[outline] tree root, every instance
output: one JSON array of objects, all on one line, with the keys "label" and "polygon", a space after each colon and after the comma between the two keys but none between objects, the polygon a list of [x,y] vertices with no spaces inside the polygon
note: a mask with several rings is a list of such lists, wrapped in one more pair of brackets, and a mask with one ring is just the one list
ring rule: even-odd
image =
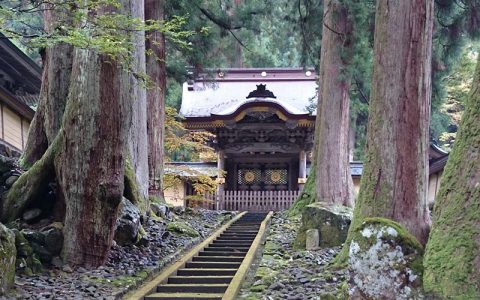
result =
[{"label": "tree root", "polygon": [[42,200],[37,198],[48,188],[48,183],[52,181],[55,175],[54,166],[54,158],[56,150],[62,141],[59,134],[41,158],[33,164],[33,165],[28,171],[21,175],[4,197],[3,202],[1,207],[0,218],[3,222],[10,222],[20,217],[24,210],[32,203],[37,200]]}]

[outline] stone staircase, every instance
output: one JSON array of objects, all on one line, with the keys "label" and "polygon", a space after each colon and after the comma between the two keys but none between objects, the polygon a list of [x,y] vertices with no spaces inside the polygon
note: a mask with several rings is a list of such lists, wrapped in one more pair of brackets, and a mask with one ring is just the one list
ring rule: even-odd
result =
[{"label": "stone staircase", "polygon": [[181,300],[191,300],[196,299],[207,300],[220,300],[223,296],[249,249],[258,232],[261,223],[266,217],[267,213],[247,213],[223,232],[220,236],[186,263],[185,267],[177,270],[176,275],[169,277],[166,283],[157,286],[157,292],[146,296],[144,299],[151,300],[164,299]]}]

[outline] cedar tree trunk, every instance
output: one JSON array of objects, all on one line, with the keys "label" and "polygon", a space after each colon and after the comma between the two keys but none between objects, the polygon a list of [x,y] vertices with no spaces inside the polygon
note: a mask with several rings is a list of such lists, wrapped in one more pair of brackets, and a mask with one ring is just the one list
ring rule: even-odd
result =
[{"label": "cedar tree trunk", "polygon": [[[148,148],[147,125],[147,104],[146,91],[142,82],[131,74],[130,79],[131,115],[131,119],[128,143],[128,163],[135,174],[134,178],[126,178],[127,189],[133,193],[133,197],[129,198],[143,213],[149,208],[148,199],[148,182],[149,178],[148,163]],[[131,37],[135,46],[135,50],[132,54],[132,64],[133,72],[139,74],[146,74],[145,49],[145,33],[139,31],[132,33]],[[145,19],[144,0],[124,0],[129,15],[134,18]]]},{"label": "cedar tree trunk", "polygon": [[[431,59],[433,16],[433,0],[405,0],[403,1],[377,1],[376,10],[373,75],[367,137],[366,156],[359,195],[354,211],[354,218],[350,227],[349,236],[365,217],[384,217],[403,224],[424,246],[427,240],[430,220],[427,204],[429,129],[431,89]],[[350,246],[347,241],[344,251]]]},{"label": "cedar tree trunk", "polygon": [[427,291],[435,292],[446,299],[480,299],[480,176],[480,58],[479,56],[474,82],[473,80],[471,93],[466,105],[462,118],[459,132],[442,177],[442,184],[434,206],[432,228],[426,248],[424,260],[424,286]]},{"label": "cedar tree trunk", "polygon": [[324,5],[324,14],[322,36],[321,58],[320,59],[319,94],[317,108],[317,134],[318,142],[316,151],[316,189],[318,201],[333,204],[352,206],[354,201],[353,182],[350,174],[349,161],[349,93],[350,83],[345,73],[346,63],[342,55],[342,49],[348,46],[348,39],[352,26],[348,18],[347,9],[336,0],[325,0]]},{"label": "cedar tree trunk", "polygon": [[[30,203],[46,192],[48,183],[55,178],[51,154],[45,155],[48,147],[52,144],[60,129],[68,95],[73,58],[73,46],[61,43],[47,48],[43,57],[43,64],[42,85],[37,110],[30,126],[26,146],[20,162],[23,167],[29,168],[44,157],[49,159],[43,159],[36,167],[31,169],[32,176],[24,177],[15,185],[18,189],[12,188],[12,192],[4,197],[1,212],[1,219],[11,221],[20,216],[24,208],[28,207]],[[45,3],[44,20],[45,31],[50,32],[58,26],[59,22],[69,22],[68,12],[57,9],[49,9],[49,5]],[[64,212],[64,199],[58,192],[56,205],[54,214],[57,219],[62,220]]]},{"label": "cedar tree trunk", "polygon": [[[45,49],[45,54],[43,57],[43,65],[42,84],[38,107],[29,129],[29,134],[21,162],[26,166],[30,166],[42,157],[45,152],[56,136],[60,128],[68,95],[73,57],[73,46],[61,43]],[[44,13],[44,25],[45,31],[49,33],[59,26],[60,22],[68,22],[67,12],[63,12],[57,9],[46,9]],[[45,8],[50,7],[46,3]]]},{"label": "cedar tree trunk", "polygon": [[72,73],[72,79],[63,128],[63,139],[58,147],[54,162],[59,186],[65,198],[66,210],[64,225],[64,243],[61,255],[65,261],[74,265],[97,266],[104,263],[112,243],[118,206],[122,198],[124,186],[124,145],[127,138],[128,128],[123,123],[125,119],[129,120],[130,107],[125,108],[125,98],[129,96],[127,91],[122,88],[128,85],[128,78],[115,62],[108,61],[106,57],[91,50],[76,49]]},{"label": "cedar tree trunk", "polygon": [[[165,123],[165,100],[166,78],[165,45],[165,37],[163,33],[155,31],[147,33],[146,42],[146,49],[149,54],[146,58],[146,68],[147,74],[153,82],[154,86],[147,90],[147,122],[148,144],[149,184],[150,193],[163,199],[163,167]],[[150,0],[145,0],[145,20],[151,20],[160,21],[164,20],[164,1]]]},{"label": "cedar tree trunk", "polygon": [[[145,184],[138,185],[142,172],[148,173],[146,158],[146,143],[141,140],[146,134],[146,105],[145,92],[141,84],[120,60],[116,61],[91,49],[74,49],[70,80],[68,84],[68,95],[61,124],[55,137],[50,143],[49,134],[54,131],[45,130],[45,137],[49,143],[48,150],[14,183],[7,196],[10,210],[3,210],[2,218],[9,220],[14,219],[21,214],[22,210],[38,195],[38,191],[45,182],[41,179],[49,172],[55,173],[58,184],[57,193],[65,199],[64,241],[62,256],[66,262],[73,265],[96,266],[103,264],[106,259],[112,242],[118,207],[127,186],[130,194],[146,195],[143,191],[148,187],[148,175],[144,179]],[[132,52],[134,72],[143,73],[145,68],[144,49],[144,32],[135,32],[130,35],[135,46]],[[130,16],[142,18],[144,13],[143,0],[123,0],[122,12]],[[49,111],[42,106],[54,106],[52,97],[40,102],[39,111]],[[45,92],[51,82],[50,76],[59,74],[46,72],[42,89]],[[52,118],[59,114],[45,113],[42,118]],[[55,65],[58,61],[52,58],[50,67],[61,68]],[[47,124],[59,124],[52,120],[43,120]]]}]

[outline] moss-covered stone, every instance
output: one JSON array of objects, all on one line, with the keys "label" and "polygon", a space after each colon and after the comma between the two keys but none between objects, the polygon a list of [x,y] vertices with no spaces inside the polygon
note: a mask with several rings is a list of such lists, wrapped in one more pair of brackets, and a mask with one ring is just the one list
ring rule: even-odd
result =
[{"label": "moss-covered stone", "polygon": [[295,247],[304,249],[306,240],[305,232],[309,229],[318,229],[320,238],[319,245],[321,247],[330,247],[339,246],[345,242],[352,216],[352,210],[351,208],[339,205],[330,205],[318,202],[316,202],[306,206],[302,215],[302,225],[298,232],[298,233],[295,243]]},{"label": "moss-covered stone", "polygon": [[173,222],[171,222],[167,224],[167,231],[183,234],[193,237],[197,237],[200,236],[198,232],[189,225],[183,222],[177,221]]},{"label": "moss-covered stone", "polygon": [[25,237],[21,231],[14,229],[16,230],[12,230],[15,236],[16,256],[17,254],[16,265],[16,271],[29,276],[43,271],[43,266],[40,260],[37,255],[34,251],[29,242]]},{"label": "moss-covered stone", "polygon": [[350,274],[349,291],[351,299],[390,299],[394,294],[396,299],[414,299],[422,294],[421,288],[423,271],[422,264],[423,249],[419,242],[401,225],[391,220],[380,218],[368,218],[354,232],[352,240],[350,244],[348,261]]},{"label": "moss-covered stone", "polygon": [[15,238],[15,234],[10,230],[0,223],[0,288],[0,295],[4,295],[14,284],[15,272],[16,255]]}]

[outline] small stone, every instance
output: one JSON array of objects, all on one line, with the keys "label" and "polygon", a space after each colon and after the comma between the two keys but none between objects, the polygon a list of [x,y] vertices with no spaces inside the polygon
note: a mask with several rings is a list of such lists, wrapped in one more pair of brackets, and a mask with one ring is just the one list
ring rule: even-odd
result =
[{"label": "small stone", "polygon": [[319,233],[318,229],[308,229],[306,232],[306,250],[314,250],[318,248],[319,244]]},{"label": "small stone", "polygon": [[63,263],[63,262],[61,258],[57,256],[56,256],[52,258],[51,263],[51,264],[60,269],[61,267],[62,269]]},{"label": "small stone", "polygon": [[13,175],[15,176],[11,176],[6,179],[5,184],[7,187],[11,187],[18,179],[20,177]]},{"label": "small stone", "polygon": [[24,212],[23,216],[23,220],[27,222],[28,223],[35,221],[42,213],[41,209],[37,208],[29,210],[28,210]]},{"label": "small stone", "polygon": [[72,273],[73,271],[73,269],[67,264],[63,266],[62,269],[64,272],[68,273]]},{"label": "small stone", "polygon": [[300,283],[304,284],[310,281],[310,280],[304,277],[300,278],[299,281]]},{"label": "small stone", "polygon": [[274,290],[280,290],[285,288],[285,285],[279,282],[276,282],[272,284],[269,288],[269,289]]}]

